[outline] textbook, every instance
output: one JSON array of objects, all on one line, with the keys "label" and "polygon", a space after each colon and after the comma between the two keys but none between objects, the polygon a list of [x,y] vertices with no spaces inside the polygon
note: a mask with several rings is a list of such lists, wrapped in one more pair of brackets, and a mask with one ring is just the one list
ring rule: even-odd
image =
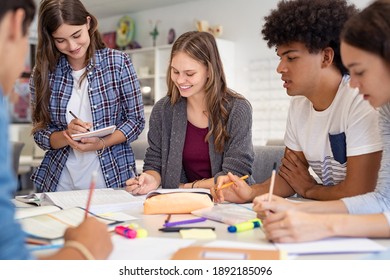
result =
[{"label": "textbook", "polygon": [[249,207],[243,205],[231,203],[222,204],[217,204],[211,207],[197,210],[191,212],[191,214],[227,224],[229,225],[233,225],[257,218],[256,213]]},{"label": "textbook", "polygon": [[[23,213],[26,214],[18,220],[20,223],[23,229],[29,237],[51,241],[57,239],[63,238],[65,231],[68,227],[76,227],[85,219],[85,210],[78,207],[62,210],[58,207],[54,206],[41,206],[32,209],[39,209],[41,211],[30,211],[30,216],[27,215],[28,212]],[[122,222],[94,215],[98,220],[110,226]],[[29,210],[32,210],[30,207]]]},{"label": "textbook", "polygon": [[113,133],[116,129],[116,127],[117,126],[113,125],[104,128],[88,132],[84,133],[72,134],[71,136],[75,141],[79,141],[83,138],[92,137],[103,137]]},{"label": "textbook", "polygon": [[[100,214],[110,212],[116,212],[132,208],[133,207],[141,207],[145,199],[141,196],[134,196],[123,189],[103,188],[105,189],[95,189],[93,194],[89,211],[95,214]],[[19,196],[15,197],[16,200],[25,202],[32,201],[31,203],[43,206],[54,205],[64,209],[78,207],[82,208],[86,206],[89,190],[88,188],[83,190],[55,192],[49,192],[33,194],[28,196]]]}]

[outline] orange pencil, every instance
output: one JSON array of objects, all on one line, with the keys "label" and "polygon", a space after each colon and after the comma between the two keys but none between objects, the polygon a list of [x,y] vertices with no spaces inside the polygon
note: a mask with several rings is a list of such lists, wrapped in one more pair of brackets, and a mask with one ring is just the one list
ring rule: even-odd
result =
[{"label": "orange pencil", "polygon": [[[216,191],[232,186],[234,183],[235,182],[231,182],[229,183],[223,184],[221,187],[216,189]],[[244,180],[248,178],[250,176],[246,175],[243,175],[245,176],[240,177],[240,180]]]},{"label": "orange pencil", "polygon": [[95,188],[96,183],[97,171],[94,171],[92,174],[92,176],[90,184],[88,198],[85,210],[85,220],[88,216],[88,214],[92,197],[93,192]]}]

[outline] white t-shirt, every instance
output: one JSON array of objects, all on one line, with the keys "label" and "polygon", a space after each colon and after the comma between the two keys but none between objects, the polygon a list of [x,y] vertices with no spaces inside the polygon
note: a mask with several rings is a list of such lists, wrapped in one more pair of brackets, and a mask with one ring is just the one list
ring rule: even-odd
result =
[{"label": "white t-shirt", "polygon": [[347,166],[346,161],[347,157],[371,153],[382,150],[382,145],[378,125],[378,112],[369,105],[359,94],[357,89],[354,89],[349,86],[349,76],[344,76],[332,104],[325,111],[316,111],[313,107],[312,103],[305,97],[301,96],[293,97],[290,104],[285,137],[285,145],[290,149],[296,151],[302,151],[310,166],[322,182],[323,185],[335,185],[341,182],[345,179]]},{"label": "white t-shirt", "polygon": [[380,213],[384,212],[390,226],[390,103],[387,103],[380,108],[379,113],[380,111],[379,125],[382,133],[383,149],[381,164],[378,176],[377,184],[375,190],[372,192],[357,196],[344,198],[342,200],[345,204],[350,214],[363,214]]},{"label": "white t-shirt", "polygon": [[[99,159],[95,151],[85,152],[80,152],[71,148],[70,153],[63,170],[57,187],[57,191],[64,191],[84,189],[89,189],[92,173],[96,170],[98,174],[96,180],[96,188],[106,188],[106,186],[103,175]],[[74,117],[68,112],[71,111],[79,118],[85,122],[92,122],[92,115],[90,103],[88,96],[88,81],[85,77],[79,87],[79,81],[82,75],[85,71],[85,68],[77,71],[72,71],[72,75],[74,79],[74,84],[71,96],[67,106],[67,123],[69,124]]]}]

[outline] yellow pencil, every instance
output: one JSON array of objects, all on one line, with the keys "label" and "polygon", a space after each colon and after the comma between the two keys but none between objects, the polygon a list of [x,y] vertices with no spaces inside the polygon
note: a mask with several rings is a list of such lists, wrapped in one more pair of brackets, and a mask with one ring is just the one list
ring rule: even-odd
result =
[{"label": "yellow pencil", "polygon": [[[216,191],[229,187],[235,183],[233,182],[228,182],[230,183],[223,184],[220,188],[216,188]],[[240,177],[240,180],[244,180],[248,178],[249,176],[247,175],[243,175],[245,176]]]}]

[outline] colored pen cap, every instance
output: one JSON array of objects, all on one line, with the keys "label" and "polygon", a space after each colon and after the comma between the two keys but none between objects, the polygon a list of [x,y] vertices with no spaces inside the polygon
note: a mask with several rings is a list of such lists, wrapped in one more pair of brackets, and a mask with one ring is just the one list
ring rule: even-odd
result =
[{"label": "colored pen cap", "polygon": [[137,234],[136,237],[139,238],[144,238],[148,236],[148,234],[147,230],[140,228],[142,229],[138,229],[136,230]]},{"label": "colored pen cap", "polygon": [[261,227],[262,225],[262,221],[258,218],[256,218],[248,221],[253,222],[255,223],[255,227]]},{"label": "colored pen cap", "polygon": [[127,225],[128,228],[133,229],[139,229],[139,225],[135,223],[130,223],[132,224]]}]

